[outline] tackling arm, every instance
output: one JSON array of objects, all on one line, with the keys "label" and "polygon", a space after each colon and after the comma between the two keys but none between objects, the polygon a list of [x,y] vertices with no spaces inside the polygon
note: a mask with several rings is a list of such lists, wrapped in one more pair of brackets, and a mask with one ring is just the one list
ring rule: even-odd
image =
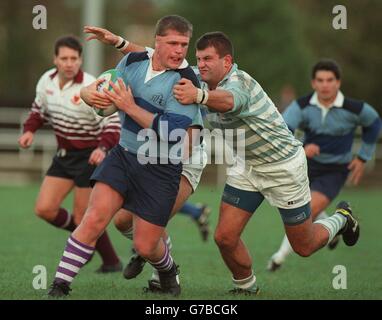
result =
[{"label": "tackling arm", "polygon": [[145,47],[139,45],[128,41],[114,34],[107,29],[91,26],[85,26],[83,31],[91,35],[85,39],[88,41],[95,39],[105,44],[115,46],[119,43],[121,39],[125,41],[127,45],[123,46],[119,51],[125,55],[131,52],[141,52],[145,51]]}]

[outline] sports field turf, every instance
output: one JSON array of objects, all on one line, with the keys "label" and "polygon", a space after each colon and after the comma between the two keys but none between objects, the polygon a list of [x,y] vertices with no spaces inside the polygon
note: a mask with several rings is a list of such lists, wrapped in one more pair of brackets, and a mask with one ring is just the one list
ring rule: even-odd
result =
[{"label": "sports field turf", "polygon": [[[269,257],[278,247],[283,235],[281,220],[277,211],[264,203],[249,223],[243,237],[248,246],[254,260],[254,266],[261,292],[258,297],[232,297],[227,292],[231,287],[230,274],[223,263],[212,237],[207,243],[203,243],[195,225],[187,216],[179,215],[173,219],[169,227],[173,242],[173,254],[176,262],[180,265],[182,293],[179,299],[370,299],[382,299],[382,252],[381,229],[382,223],[381,200],[382,190],[351,189],[342,193],[340,197],[351,201],[353,208],[361,219],[361,237],[359,243],[353,248],[346,247],[342,242],[334,252],[325,248],[310,258],[301,258],[295,255],[291,256],[279,271],[272,274],[266,271],[266,264]],[[34,216],[33,208],[39,185],[32,185],[24,187],[0,187],[0,299],[46,299],[46,290],[35,290],[31,284],[35,275],[32,271],[34,266],[41,265],[46,267],[48,274],[48,286],[52,280],[68,236],[67,232],[56,229]],[[150,269],[147,265],[144,271],[137,279],[126,281],[121,274],[98,275],[93,272],[100,264],[99,256],[95,256],[91,263],[84,268],[74,282],[70,299],[166,299],[166,297],[143,293],[143,289],[150,275]],[[211,220],[212,229],[216,224],[221,190],[203,185],[191,199],[195,202],[207,202],[213,209]],[[124,265],[128,260],[131,244],[115,230],[111,224],[109,231],[119,254],[123,259]],[[346,266],[347,276],[347,289],[335,290],[331,284],[335,275],[332,271],[336,265]],[[71,202],[69,198],[65,203],[66,208],[71,208]]]}]

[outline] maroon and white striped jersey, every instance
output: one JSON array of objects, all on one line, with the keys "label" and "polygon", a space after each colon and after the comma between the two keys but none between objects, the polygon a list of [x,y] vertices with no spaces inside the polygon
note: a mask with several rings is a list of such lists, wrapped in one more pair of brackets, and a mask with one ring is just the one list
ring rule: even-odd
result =
[{"label": "maroon and white striped jersey", "polygon": [[118,112],[112,115],[104,118],[97,115],[92,108],[85,104],[80,97],[80,89],[84,86],[88,85],[96,80],[93,76],[80,70],[74,79],[68,83],[60,90],[58,72],[56,69],[51,69],[43,74],[38,83],[36,89],[36,96],[30,113],[28,118],[24,124],[24,132],[29,131],[34,132],[38,130],[44,123],[48,123],[52,126],[55,133],[59,148],[63,148],[68,150],[101,147],[109,149],[118,143],[121,127]]}]

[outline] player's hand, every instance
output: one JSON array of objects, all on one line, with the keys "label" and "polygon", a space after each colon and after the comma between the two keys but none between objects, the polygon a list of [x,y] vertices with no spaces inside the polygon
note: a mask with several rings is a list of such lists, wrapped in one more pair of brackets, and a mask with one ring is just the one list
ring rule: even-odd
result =
[{"label": "player's hand", "polygon": [[103,79],[98,79],[91,84],[85,87],[81,88],[80,95],[82,99],[87,105],[92,106],[99,108],[104,108],[109,107],[112,102],[108,98],[103,92],[99,92],[97,91],[97,87],[104,81],[106,80]]},{"label": "player's hand", "polygon": [[30,132],[32,131],[28,131],[19,137],[18,142],[21,148],[26,148],[30,147],[33,142],[34,137],[34,133]]},{"label": "player's hand", "polygon": [[304,146],[304,148],[306,155],[307,158],[312,158],[320,154],[320,147],[318,145],[314,144],[308,144]]},{"label": "player's hand", "polygon": [[89,158],[88,163],[92,165],[98,165],[102,162],[106,155],[106,152],[102,149],[100,148],[96,148],[91,154]]},{"label": "player's hand", "polygon": [[183,78],[174,86],[173,91],[175,98],[182,104],[192,104],[196,102],[197,94],[197,89],[190,80]]},{"label": "player's hand", "polygon": [[361,160],[357,158],[354,158],[350,163],[348,166],[348,168],[351,172],[349,179],[350,183],[351,183],[354,185],[358,185],[363,176],[365,167],[365,163]]},{"label": "player's hand", "polygon": [[131,90],[130,86],[126,87],[124,81],[120,78],[119,77],[117,83],[109,82],[112,88],[113,88],[113,92],[105,88],[103,89],[105,94],[114,104],[117,108],[127,113],[131,107],[136,106],[132,91]]},{"label": "player's hand", "polygon": [[86,42],[94,39],[101,41],[100,42],[114,46],[118,41],[119,37],[106,29],[101,28],[92,26],[84,26],[83,32],[86,33],[91,34],[90,36],[86,38]]}]

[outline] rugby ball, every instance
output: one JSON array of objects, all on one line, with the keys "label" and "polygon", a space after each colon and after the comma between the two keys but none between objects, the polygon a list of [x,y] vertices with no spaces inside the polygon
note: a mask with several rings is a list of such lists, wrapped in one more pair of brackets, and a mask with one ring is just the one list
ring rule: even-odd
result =
[{"label": "rugby ball", "polygon": [[[102,93],[104,88],[108,88],[108,90],[112,91],[112,87],[110,86],[109,81],[113,81],[112,82],[117,84],[118,86],[117,79],[118,77],[116,69],[111,69],[102,73],[97,79],[103,79],[104,81],[100,83],[97,87],[97,91]],[[99,116],[106,117],[118,111],[118,108],[113,104],[112,104],[105,109],[94,107],[93,107],[95,111]]]}]

